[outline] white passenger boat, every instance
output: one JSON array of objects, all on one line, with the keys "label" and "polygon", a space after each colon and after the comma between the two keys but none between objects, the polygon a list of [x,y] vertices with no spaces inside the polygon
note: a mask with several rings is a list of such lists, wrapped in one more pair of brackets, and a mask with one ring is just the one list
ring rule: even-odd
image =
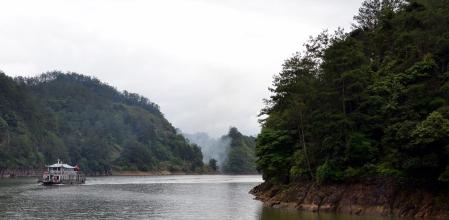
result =
[{"label": "white passenger boat", "polygon": [[78,165],[74,166],[71,166],[67,164],[61,163],[59,159],[58,162],[55,164],[47,166],[47,170],[43,173],[42,178],[41,182],[45,185],[60,184],[84,184],[86,179],[84,174],[82,174],[80,170]]}]

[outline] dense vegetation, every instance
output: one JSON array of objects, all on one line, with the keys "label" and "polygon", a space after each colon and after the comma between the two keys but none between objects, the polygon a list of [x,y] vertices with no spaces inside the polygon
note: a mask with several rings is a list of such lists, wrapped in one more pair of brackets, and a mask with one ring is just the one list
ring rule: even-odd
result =
[{"label": "dense vegetation", "polygon": [[360,9],[352,29],[348,34],[339,29],[333,35],[325,31],[305,44],[305,51],[286,60],[280,73],[274,77],[272,94],[262,112],[262,133],[258,136],[256,150],[258,167],[268,181],[286,183],[301,179],[313,180],[321,183],[357,180],[369,177],[385,177],[427,184],[446,184],[449,180],[449,5],[448,0],[412,0],[408,1],[390,0],[366,0]]},{"label": "dense vegetation", "polygon": [[222,139],[229,139],[229,147],[227,155],[227,158],[224,162],[222,171],[225,173],[238,174],[247,174],[256,173],[256,167],[255,160],[256,162],[255,153],[255,138],[250,136],[246,136],[240,133],[236,127],[231,127],[227,135],[223,136]]},{"label": "dense vegetation", "polygon": [[202,155],[198,147],[187,142],[164,117],[158,106],[147,99],[136,94],[126,92],[120,92],[94,78],[73,73],[65,74],[57,72],[50,72],[34,78],[20,78],[12,79],[1,73],[0,80],[0,169],[11,168],[36,168],[41,167],[45,164],[54,163],[58,158],[71,164],[80,164],[83,170],[92,173],[106,173],[112,170],[134,170],[147,171],[164,170],[189,172],[194,171],[199,171],[203,168]]},{"label": "dense vegetation", "polygon": [[207,162],[212,171],[218,171],[230,174],[246,174],[257,173],[255,161],[256,161],[255,154],[255,138],[253,137],[244,135],[239,132],[237,128],[231,127],[226,135],[224,135],[217,139],[209,137],[206,133],[184,134],[190,142],[197,144],[200,148],[204,156],[204,162]]},{"label": "dense vegetation", "polygon": [[230,141],[228,138],[216,138],[210,137],[207,133],[203,132],[193,133],[195,134],[182,133],[187,138],[189,142],[193,143],[199,146],[201,150],[203,157],[203,162],[208,164],[212,160],[216,161],[211,163],[216,165],[218,170],[221,170],[223,164],[227,157]]}]

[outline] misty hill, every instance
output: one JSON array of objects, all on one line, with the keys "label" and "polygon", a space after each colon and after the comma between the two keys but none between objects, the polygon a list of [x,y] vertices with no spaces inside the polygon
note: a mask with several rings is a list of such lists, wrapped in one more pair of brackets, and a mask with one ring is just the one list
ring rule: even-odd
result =
[{"label": "misty hill", "polygon": [[142,96],[126,92],[119,92],[114,88],[94,78],[73,73],[65,74],[58,72],[50,72],[34,78],[18,78],[14,80],[2,74],[0,80],[2,84],[0,96],[1,111],[0,120],[0,168],[9,168],[13,167],[30,168],[38,167],[53,162],[58,158],[73,164],[80,164],[87,172],[104,173],[114,170],[137,170],[146,171],[165,170],[189,172],[201,169],[203,165],[201,152],[197,146],[187,143],[183,136],[178,134],[172,125],[165,119],[158,106]]},{"label": "misty hill", "polygon": [[206,163],[213,159],[217,160],[217,164],[221,170],[221,168],[227,157],[228,152],[230,143],[230,139],[225,137],[217,138],[211,138],[208,134],[203,132],[192,134],[183,134],[190,142],[195,144],[199,146],[203,155],[203,162]]},{"label": "misty hill", "polygon": [[196,144],[200,147],[204,157],[204,162],[208,162],[212,159],[216,160],[220,171],[225,173],[238,174],[244,174],[257,173],[255,161],[255,138],[250,136],[246,136],[240,133],[237,128],[231,127],[227,134],[218,139],[211,138],[206,133],[184,134],[191,142]]},{"label": "misty hill", "polygon": [[255,161],[256,161],[255,150],[255,138],[250,136],[246,136],[242,134],[234,127],[232,127],[224,138],[226,139],[230,139],[230,145],[227,157],[223,165],[223,172],[227,173],[238,174],[244,174],[257,173]]}]

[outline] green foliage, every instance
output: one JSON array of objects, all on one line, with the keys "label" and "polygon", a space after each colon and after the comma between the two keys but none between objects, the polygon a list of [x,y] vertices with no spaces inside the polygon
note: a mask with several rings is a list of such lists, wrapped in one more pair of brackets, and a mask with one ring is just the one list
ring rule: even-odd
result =
[{"label": "green foliage", "polygon": [[109,173],[112,169],[123,170],[139,170],[143,171],[164,170],[191,172],[201,170],[203,166],[201,153],[198,147],[187,142],[163,116],[158,106],[142,96],[124,91],[120,92],[94,78],[72,73],[51,72],[32,78],[25,78],[19,77],[14,80],[0,73],[0,168],[23,167],[41,167],[45,164],[53,163],[58,159],[73,164],[80,164],[83,170],[90,173]]},{"label": "green foliage", "polygon": [[247,174],[256,173],[255,156],[255,138],[242,135],[235,127],[231,127],[227,135],[221,138],[230,140],[230,144],[227,158],[224,162],[222,171],[226,173],[239,174]]},{"label": "green foliage", "polygon": [[27,90],[23,86],[19,85],[12,79],[6,76],[4,73],[0,72],[0,169],[9,168],[16,168],[20,167],[27,168],[32,168],[43,164],[42,157],[38,149],[39,145],[36,144],[43,138],[46,129],[48,129],[52,119],[45,117],[45,113],[38,106],[35,100],[31,97],[27,95]]},{"label": "green foliage", "polygon": [[353,30],[347,34],[340,30],[332,34],[324,32],[305,44],[305,51],[286,60],[280,73],[274,77],[270,98],[266,100],[266,106],[262,111],[262,132],[257,138],[256,153],[258,157],[257,166],[263,173],[266,180],[274,182],[285,182],[312,178],[321,183],[379,176],[402,178],[421,183],[447,182],[449,162],[449,76],[448,72],[449,58],[449,4],[448,0],[423,1],[366,0],[356,16]]},{"label": "green foliage", "polygon": [[218,169],[217,160],[213,159],[210,159],[208,165],[210,169],[215,172],[219,170]]},{"label": "green foliage", "polygon": [[316,179],[318,183],[322,183],[333,182],[341,181],[343,178],[343,172],[340,170],[333,164],[328,161],[325,162],[325,163],[317,167],[316,172]]},{"label": "green foliage", "polygon": [[401,178],[405,176],[405,175],[404,171],[394,168],[391,164],[387,162],[383,162],[383,163],[378,164],[375,171],[379,176],[388,177]]},{"label": "green foliage", "polygon": [[295,152],[292,157],[292,164],[293,164],[290,169],[290,173],[289,174],[293,179],[307,176],[308,172],[309,172],[306,158],[303,149],[300,149]]},{"label": "green foliage", "polygon": [[257,161],[257,165],[260,170],[262,170],[264,178],[268,178],[275,182],[287,182],[289,179],[289,173],[291,165],[291,161],[292,149],[288,147],[294,143],[290,136],[284,131],[276,131],[268,128],[264,128],[260,134],[257,139],[256,151]]},{"label": "green foliage", "polygon": [[421,146],[435,143],[436,142],[445,142],[449,137],[449,119],[444,118],[442,114],[436,111],[434,111],[423,121],[417,125],[415,130],[413,130],[411,135],[416,140],[412,143],[415,145],[419,145]]},{"label": "green foliage", "polygon": [[347,163],[358,166],[364,165],[365,163],[374,162],[377,157],[378,149],[373,146],[372,141],[364,136],[363,134],[355,132],[356,133],[349,134],[348,141],[345,153],[345,159]]},{"label": "green foliage", "polygon": [[447,167],[446,168],[443,173],[441,173],[438,179],[439,181],[444,182],[449,182],[449,166]]}]

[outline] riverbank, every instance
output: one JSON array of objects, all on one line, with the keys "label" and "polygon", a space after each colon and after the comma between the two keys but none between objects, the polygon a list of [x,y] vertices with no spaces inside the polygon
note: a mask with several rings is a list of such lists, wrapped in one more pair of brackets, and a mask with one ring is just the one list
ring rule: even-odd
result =
[{"label": "riverbank", "polygon": [[[215,172],[207,173],[190,173],[182,172],[160,171],[110,171],[112,172],[102,173],[88,174],[87,176],[93,177],[94,176],[155,176],[176,175],[216,175],[220,174]],[[45,169],[0,169],[0,178],[24,177],[41,177],[41,176]]]},{"label": "riverbank", "polygon": [[10,168],[6,169],[0,169],[0,178],[22,177],[36,177],[41,176],[44,171],[44,169],[23,169],[19,168],[13,169],[14,168]]},{"label": "riverbank", "polygon": [[[90,174],[86,176],[149,176],[166,175],[170,175],[179,174],[177,173],[173,173],[168,171],[145,171],[147,172],[141,171],[111,171],[113,172],[101,173]],[[2,169],[4,170],[0,170],[0,178],[25,177],[40,177],[45,170],[46,169]],[[185,174],[183,173],[179,173],[180,174]]]},{"label": "riverbank", "polygon": [[440,219],[449,219],[449,192],[438,191],[430,189],[417,189],[413,187],[395,183],[391,181],[385,181],[377,180],[354,183],[321,185],[315,183],[305,182],[296,183],[282,186],[273,185],[265,182],[257,186],[250,191],[259,200],[263,202],[265,206],[277,208],[291,208],[299,210],[315,212],[329,212],[358,215],[390,216],[401,217],[435,218]]},{"label": "riverbank", "polygon": [[112,171],[111,175],[114,176],[154,176],[173,175],[182,175],[186,173],[173,173],[169,171]]}]

